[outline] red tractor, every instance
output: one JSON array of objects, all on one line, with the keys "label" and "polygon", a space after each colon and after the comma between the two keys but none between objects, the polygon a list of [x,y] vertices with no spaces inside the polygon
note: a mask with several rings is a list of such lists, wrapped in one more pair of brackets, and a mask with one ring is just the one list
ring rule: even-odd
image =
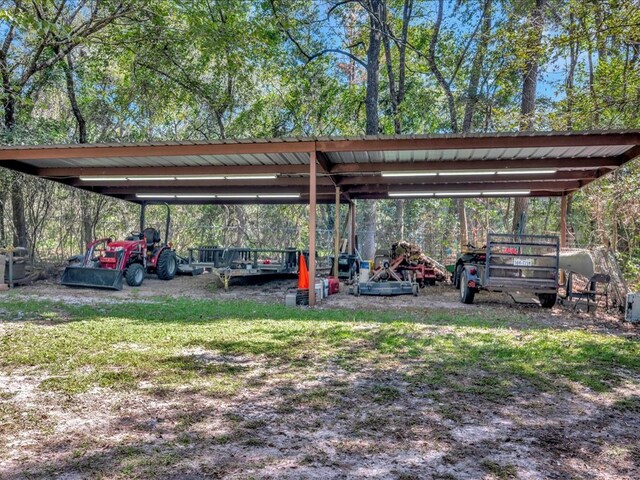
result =
[{"label": "red tractor", "polygon": [[[92,241],[87,246],[87,251],[75,265],[68,266],[63,273],[61,284],[69,286],[99,288],[122,290],[124,278],[129,286],[138,287],[143,283],[146,273],[156,274],[160,280],[172,280],[178,271],[178,258],[175,252],[167,242],[162,243],[160,234],[155,228],[146,228],[139,232],[132,232],[130,236],[121,241],[114,241],[110,238],[103,238]],[[167,232],[169,226],[170,218],[168,212],[167,219]]]}]

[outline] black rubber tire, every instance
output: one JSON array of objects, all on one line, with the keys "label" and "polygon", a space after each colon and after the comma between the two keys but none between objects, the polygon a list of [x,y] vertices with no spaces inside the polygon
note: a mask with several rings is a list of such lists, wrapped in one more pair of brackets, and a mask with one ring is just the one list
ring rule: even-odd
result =
[{"label": "black rubber tire", "polygon": [[125,272],[125,276],[127,284],[132,287],[137,287],[141,286],[144,280],[145,276],[145,270],[143,266],[138,263],[134,263],[129,266]]},{"label": "black rubber tire", "polygon": [[538,294],[539,301],[542,308],[550,309],[551,308],[556,304],[557,298],[557,294]]},{"label": "black rubber tire", "polygon": [[354,286],[353,290],[354,296],[360,296],[360,289],[358,284],[357,282]]},{"label": "black rubber tire", "polygon": [[412,293],[414,297],[417,297],[419,293],[419,288],[417,284],[412,286]]},{"label": "black rubber tire", "polygon": [[460,288],[460,284],[461,274],[463,267],[463,266],[459,264],[457,265],[456,265],[453,279],[453,283],[455,288],[458,289]]},{"label": "black rubber tire", "polygon": [[468,283],[466,280],[466,273],[463,267],[461,272],[460,279],[460,298],[462,303],[467,304],[472,304],[474,300],[475,293],[475,289],[469,288]]},{"label": "black rubber tire", "polygon": [[177,270],[177,259],[175,253],[170,250],[166,249],[160,253],[157,263],[156,270],[157,275],[160,280],[170,280],[174,278],[176,274]]}]

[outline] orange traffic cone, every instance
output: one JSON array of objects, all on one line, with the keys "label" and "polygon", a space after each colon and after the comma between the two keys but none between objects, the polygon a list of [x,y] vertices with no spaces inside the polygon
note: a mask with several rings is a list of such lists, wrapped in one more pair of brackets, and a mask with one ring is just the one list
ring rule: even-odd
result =
[{"label": "orange traffic cone", "polygon": [[301,254],[300,257],[299,265],[298,288],[300,290],[309,290],[309,276],[304,255]]}]

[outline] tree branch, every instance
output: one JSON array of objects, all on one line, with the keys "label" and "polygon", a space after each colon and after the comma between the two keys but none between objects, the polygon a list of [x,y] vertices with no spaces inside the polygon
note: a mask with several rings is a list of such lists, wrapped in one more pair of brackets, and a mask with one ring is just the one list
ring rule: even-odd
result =
[{"label": "tree branch", "polygon": [[[274,0],[270,0],[270,3],[274,17],[289,40],[295,45],[298,50],[306,59],[306,63],[309,63],[315,59],[318,58],[327,53],[337,53],[346,56],[365,68],[367,68],[367,63],[355,55],[339,49],[324,49],[318,52],[311,54],[308,53],[292,35],[289,30],[289,29],[284,26],[278,15]],[[342,3],[348,3],[347,1]]]}]

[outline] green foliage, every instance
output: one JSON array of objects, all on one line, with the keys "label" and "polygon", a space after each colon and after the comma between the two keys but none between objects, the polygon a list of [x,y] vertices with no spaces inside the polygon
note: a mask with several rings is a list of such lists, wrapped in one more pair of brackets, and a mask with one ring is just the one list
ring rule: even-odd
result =
[{"label": "green foliage", "polygon": [[[78,139],[77,119],[72,115],[63,61],[56,52],[69,50],[77,103],[86,123],[89,142],[169,140],[209,140],[227,137],[261,137],[363,134],[365,121],[366,61],[371,18],[361,2],[293,0],[159,0],[130,2],[90,2],[76,13],[72,1],[35,3],[3,2],[0,12],[0,43],[4,44],[2,104],[5,115],[3,138],[10,143],[66,143]],[[640,128],[640,16],[636,1],[596,2],[561,0],[547,8],[542,41],[537,46],[535,29],[526,27],[535,1],[493,2],[491,27],[479,81],[471,131],[507,131],[519,128],[523,72],[530,58],[538,57],[541,73],[535,129]],[[405,1],[385,0],[393,83],[389,80],[383,48],[379,76],[380,132],[394,134],[397,119],[403,134],[440,133],[452,130],[448,99],[428,62],[434,30],[436,1],[414,0],[407,28],[406,65],[401,65],[401,35]],[[80,249],[85,239],[78,224],[93,224],[92,233],[119,236],[136,227],[137,215],[133,207],[78,194],[60,186],[40,188],[41,183],[24,180],[24,189],[34,193],[34,206],[47,206],[49,217],[41,222],[42,208],[28,213],[28,234],[34,253],[45,259],[60,259]],[[263,208],[177,207],[172,238],[181,249],[195,244],[306,245],[306,210],[300,207]],[[607,177],[574,198],[570,217],[571,241],[579,246],[609,244],[618,251],[630,279],[637,279],[640,231],[637,203],[640,171],[633,164],[614,180]],[[459,124],[469,100],[467,92],[486,0],[446,2],[434,59],[450,89]],[[456,206],[447,200],[438,201],[405,201],[404,219],[398,219],[396,202],[380,202],[376,232],[380,249],[398,239],[398,225],[405,223],[407,233],[438,258],[457,247]],[[512,205],[506,200],[467,200],[470,240],[479,245],[488,231],[509,230]],[[528,230],[538,233],[558,232],[556,201],[532,200]],[[1,188],[1,242],[14,234],[9,188]],[[404,95],[394,114],[391,90],[404,72]],[[321,214],[320,230],[330,229],[333,221]],[[3,186],[15,178],[2,171]]]}]

